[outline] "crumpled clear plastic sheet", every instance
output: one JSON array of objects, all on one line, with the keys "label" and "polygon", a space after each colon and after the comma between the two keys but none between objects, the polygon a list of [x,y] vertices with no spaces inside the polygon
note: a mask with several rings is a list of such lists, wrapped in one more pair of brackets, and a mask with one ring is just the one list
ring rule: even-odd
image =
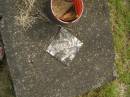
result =
[{"label": "crumpled clear plastic sheet", "polygon": [[83,44],[81,41],[71,34],[71,32],[68,32],[70,31],[63,28],[61,28],[60,31],[55,38],[48,47],[46,51],[50,54],[55,57],[62,62],[68,66],[68,64],[69,66],[71,62],[75,57],[76,55],[79,51]]}]

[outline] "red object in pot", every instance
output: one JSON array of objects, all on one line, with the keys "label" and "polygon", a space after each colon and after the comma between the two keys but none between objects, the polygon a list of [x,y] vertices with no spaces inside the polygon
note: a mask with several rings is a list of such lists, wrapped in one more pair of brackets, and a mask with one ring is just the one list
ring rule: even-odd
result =
[{"label": "red object in pot", "polygon": [[[56,18],[56,21],[60,22],[58,23],[67,24],[77,22],[81,17],[83,13],[84,9],[84,5],[83,0],[51,0],[51,11],[54,17],[55,20]],[[69,6],[68,8],[67,3],[67,1]],[[65,7],[64,5],[65,3]]]},{"label": "red object in pot", "polygon": [[73,4],[74,4],[77,15],[80,16],[82,15],[84,7],[83,2],[83,0],[72,0]]}]

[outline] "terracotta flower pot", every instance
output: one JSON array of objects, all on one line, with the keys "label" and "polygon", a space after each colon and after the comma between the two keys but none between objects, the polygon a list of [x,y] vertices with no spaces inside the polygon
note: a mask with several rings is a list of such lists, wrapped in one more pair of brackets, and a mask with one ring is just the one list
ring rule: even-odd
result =
[{"label": "terracotta flower pot", "polygon": [[84,5],[83,0],[51,0],[50,4],[51,2],[51,12],[54,17],[55,20],[60,23],[65,24],[73,23],[78,21],[81,17],[83,13],[84,9]]}]

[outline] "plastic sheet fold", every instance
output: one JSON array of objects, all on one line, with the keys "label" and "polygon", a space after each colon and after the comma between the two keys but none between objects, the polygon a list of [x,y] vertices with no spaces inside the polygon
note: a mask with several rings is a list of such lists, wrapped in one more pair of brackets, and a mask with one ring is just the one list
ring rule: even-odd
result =
[{"label": "plastic sheet fold", "polygon": [[46,51],[50,54],[55,57],[62,62],[68,66],[72,62],[76,55],[79,51],[83,44],[83,42],[82,42],[77,38],[73,35],[72,35],[70,31],[65,29],[62,27],[59,32],[51,43],[48,47]]}]

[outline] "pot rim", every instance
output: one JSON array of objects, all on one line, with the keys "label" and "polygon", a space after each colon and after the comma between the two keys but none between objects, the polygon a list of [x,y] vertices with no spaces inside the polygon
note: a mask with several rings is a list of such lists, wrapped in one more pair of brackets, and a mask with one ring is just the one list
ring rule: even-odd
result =
[{"label": "pot rim", "polygon": [[82,16],[84,11],[84,4],[83,0],[81,0],[82,2],[82,11],[79,17],[76,19],[70,22],[66,22],[60,19],[55,16],[54,11],[52,7],[53,3],[52,5],[53,0],[51,0],[51,11],[55,19],[60,22],[65,24],[74,23],[78,21]]}]

